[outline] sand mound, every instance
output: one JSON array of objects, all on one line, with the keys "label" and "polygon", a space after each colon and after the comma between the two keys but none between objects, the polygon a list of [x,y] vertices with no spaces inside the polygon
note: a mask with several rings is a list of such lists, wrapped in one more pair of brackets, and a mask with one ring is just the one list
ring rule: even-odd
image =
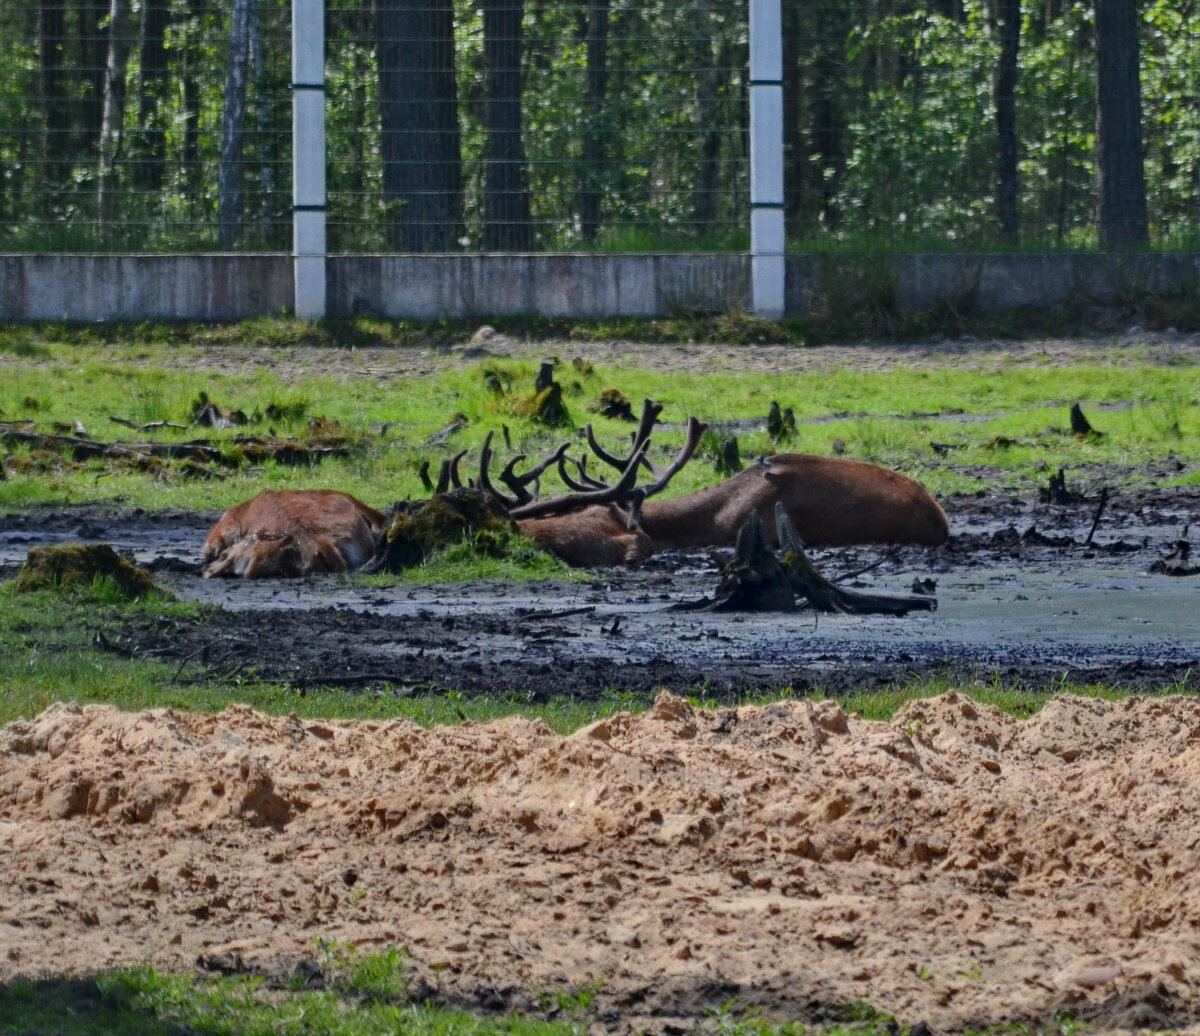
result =
[{"label": "sand mound", "polygon": [[1043,1021],[1062,1006],[1106,1029],[1181,1028],[1200,1019],[1200,704],[1183,697],[1104,702],[1064,697],[1025,722],[952,694],[906,706],[890,723],[865,722],[824,701],[706,711],[664,694],[645,715],[616,715],[565,738],[524,719],[425,730],[409,722],[317,721],[267,716],[237,705],[215,715],[60,705],[0,730],[0,978],[146,961],[172,968],[224,953],[269,968],[311,952],[318,937],[408,949],[416,974],[464,996],[500,1005],[547,988],[601,984],[601,1016],[613,1027],[663,1028],[736,997],[771,1014],[811,1015],[823,1006],[865,999],[910,1025],[922,1020],[942,1031],[1015,1019]]}]

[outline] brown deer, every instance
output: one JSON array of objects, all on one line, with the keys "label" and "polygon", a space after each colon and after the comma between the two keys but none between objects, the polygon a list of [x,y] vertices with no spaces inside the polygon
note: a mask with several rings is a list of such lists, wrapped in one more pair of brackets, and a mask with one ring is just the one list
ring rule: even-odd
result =
[{"label": "brown deer", "polygon": [[268,490],[226,511],[210,531],[203,546],[203,577],[230,576],[249,578],[293,577],[316,573],[349,571],[360,567],[375,554],[387,517],[346,493],[328,490],[282,491]]},{"label": "brown deer", "polygon": [[[204,542],[202,575],[253,578],[290,577],[358,569],[375,555],[390,518],[348,494],[331,490],[267,491],[224,512]],[[572,566],[595,567],[637,563],[652,551],[649,538],[637,526],[636,509],[648,493],[660,491],[690,457],[706,427],[692,418],[687,442],[675,463],[648,488],[634,485],[641,466],[631,464],[615,485],[572,483],[574,492],[550,500],[535,500],[526,487],[553,463],[563,466],[567,442],[530,471],[518,476],[514,469],[524,456],[511,459],[500,478],[514,494],[510,497],[497,490],[490,482],[491,434],[483,444],[478,486],[501,502],[524,533]],[[436,492],[462,486],[457,469],[465,451],[444,463]],[[639,461],[648,443],[648,436],[637,451]]]},{"label": "brown deer", "polygon": [[749,514],[757,512],[773,545],[778,543],[775,518],[775,504],[781,504],[801,539],[809,545],[908,544],[937,547],[947,541],[949,533],[946,515],[921,484],[894,471],[866,462],[801,454],[779,454],[763,457],[746,469],[716,485],[671,499],[646,501],[641,511],[641,526],[656,549],[732,545]]},{"label": "brown deer", "polygon": [[[699,430],[692,441],[693,425],[689,425],[689,440],[667,475],[636,496],[625,523],[645,534],[652,550],[732,545],[749,515],[757,512],[772,543],[778,544],[775,516],[776,506],[781,505],[802,541],[811,545],[906,544],[936,547],[946,542],[950,531],[943,510],[919,483],[895,471],[866,462],[802,454],[778,454],[764,457],[743,471],[715,485],[670,499],[651,499],[690,457],[704,427],[692,419]],[[650,433],[662,407],[647,399],[631,453],[622,459],[607,452],[596,440],[590,424],[584,431],[592,452],[626,477],[643,464]],[[557,514],[534,538],[552,536],[555,522],[570,528],[580,518],[569,510],[571,496],[525,506],[510,501],[512,515]],[[589,477],[585,486],[574,485],[564,466],[564,445],[552,458],[558,462],[562,479],[573,488],[584,489],[605,485]]]},{"label": "brown deer", "polygon": [[[757,512],[772,540],[776,540],[775,507],[781,504],[803,542],[816,545],[889,544],[940,545],[948,538],[948,523],[941,508],[920,484],[896,472],[865,462],[798,454],[774,454],[714,486],[668,500],[654,499],[692,456],[707,425],[690,417],[683,446],[667,469],[656,469],[646,457],[651,431],[663,407],[647,399],[630,454],[617,458],[599,446],[590,425],[584,430],[593,453],[621,474],[612,485],[590,475],[583,460],[575,460],[576,474],[569,472],[566,442],[524,475],[514,472],[523,455],[510,460],[499,477],[509,492],[499,491],[490,478],[491,434],[484,442],[475,486],[499,500],[524,533],[569,564],[584,567],[637,563],[655,550],[730,545],[749,515]],[[386,516],[346,494],[331,491],[267,492],[224,513],[204,544],[204,575],[283,576],[354,569],[371,557],[387,522]],[[527,487],[553,464],[570,492],[539,500]],[[462,453],[444,463],[436,491],[463,485],[457,470]],[[654,481],[642,486],[636,483],[643,470],[649,470]]]}]

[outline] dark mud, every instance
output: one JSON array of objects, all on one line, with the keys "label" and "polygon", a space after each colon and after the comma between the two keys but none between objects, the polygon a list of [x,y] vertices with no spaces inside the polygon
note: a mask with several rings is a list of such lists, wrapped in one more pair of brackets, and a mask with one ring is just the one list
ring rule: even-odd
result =
[{"label": "dark mud", "polygon": [[198,621],[149,616],[122,623],[96,618],[96,642],[126,657],[168,660],[194,681],[257,677],[313,690],[335,686],[373,693],[412,695],[454,690],[470,695],[515,695],[535,702],[566,695],[588,698],[624,691],[640,696],[664,688],[725,701],[792,688],[836,693],[940,676],[966,686],[977,681],[1037,688],[1098,681],[1137,690],[1200,688],[1200,577],[1174,579],[1148,572],[1188,523],[1200,530],[1200,490],[1188,488],[1119,494],[1110,500],[1089,543],[1096,501],[1057,507],[1006,496],[954,498],[946,502],[953,537],[946,547],[815,551],[812,558],[825,574],[848,585],[888,593],[907,593],[914,580],[935,580],[939,609],[902,618],[676,612],[670,606],[706,597],[715,589],[720,554],[660,553],[638,569],[600,571],[584,582],[363,587],[347,576],[281,581],[200,580],[199,549],[214,514],[105,512],[95,508],[0,517],[0,574],[10,574],[31,545],[84,540],[110,542],[150,568],[156,580],[182,597],[217,604]]}]

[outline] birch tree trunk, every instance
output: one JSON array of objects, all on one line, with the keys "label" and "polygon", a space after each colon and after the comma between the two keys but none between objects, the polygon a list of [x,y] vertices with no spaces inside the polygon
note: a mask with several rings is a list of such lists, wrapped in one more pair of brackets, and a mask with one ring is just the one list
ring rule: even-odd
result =
[{"label": "birch tree trunk", "polygon": [[115,167],[121,144],[124,122],[125,77],[130,47],[129,32],[129,0],[111,0],[109,14],[107,59],[105,64],[103,102],[99,141],[98,195],[98,220],[103,233],[107,233],[113,221],[115,208],[116,178]]}]

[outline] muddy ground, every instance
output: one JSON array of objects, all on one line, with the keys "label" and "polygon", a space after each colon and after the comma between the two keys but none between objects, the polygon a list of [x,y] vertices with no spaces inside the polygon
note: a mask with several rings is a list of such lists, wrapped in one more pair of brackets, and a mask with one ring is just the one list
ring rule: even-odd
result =
[{"label": "muddy ground", "polygon": [[838,693],[938,676],[963,684],[1000,682],[1033,688],[1100,681],[1139,690],[1198,686],[1200,679],[1200,580],[1149,574],[1186,524],[1200,529],[1200,490],[1175,489],[1114,494],[1092,533],[1096,501],[1063,507],[1001,495],[947,499],[953,539],[943,548],[815,550],[814,561],[828,576],[884,593],[908,593],[915,580],[936,582],[937,611],[900,618],[679,612],[672,608],[714,593],[721,552],[663,553],[637,568],[604,570],[581,582],[431,586],[362,587],[346,577],[253,582],[199,579],[199,549],[212,514],[114,514],[97,509],[0,517],[0,573],[13,570],[31,545],[82,539],[111,542],[151,569],[157,581],[181,596],[222,605],[199,621],[147,618],[123,624],[97,617],[96,641],[121,655],[175,662],[193,680],[257,677],[313,689],[329,686],[392,694],[462,693],[516,695],[537,702],[564,695],[593,698],[612,691],[630,691],[649,699],[658,688],[729,702],[786,688]]}]

